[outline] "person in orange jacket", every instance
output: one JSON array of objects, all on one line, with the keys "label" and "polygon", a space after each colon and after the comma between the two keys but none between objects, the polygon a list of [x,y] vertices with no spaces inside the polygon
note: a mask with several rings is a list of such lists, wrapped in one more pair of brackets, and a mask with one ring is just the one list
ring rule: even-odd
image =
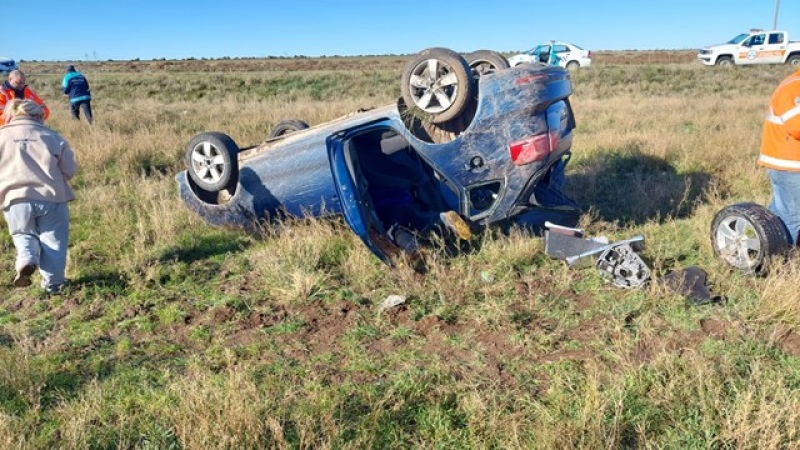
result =
[{"label": "person in orange jacket", "polygon": [[767,168],[772,188],[772,200],[767,208],[781,218],[788,230],[791,244],[797,244],[800,230],[800,69],[787,77],[782,81],[771,96],[769,107],[763,130],[760,154],[758,164]]},{"label": "person in orange jacket", "polygon": [[20,70],[14,70],[9,73],[6,81],[0,87],[0,110],[3,110],[8,102],[13,99],[31,100],[41,106],[44,112],[43,119],[45,120],[49,117],[50,111],[43,101],[31,88],[27,86],[25,74]]}]

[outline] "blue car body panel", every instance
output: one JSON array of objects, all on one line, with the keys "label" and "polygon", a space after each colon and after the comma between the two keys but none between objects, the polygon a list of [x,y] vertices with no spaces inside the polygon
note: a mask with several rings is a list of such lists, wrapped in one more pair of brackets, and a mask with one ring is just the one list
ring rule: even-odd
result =
[{"label": "blue car body panel", "polygon": [[[376,130],[390,130],[404,138],[441,184],[444,202],[476,224],[483,226],[502,221],[529,220],[534,210],[554,207],[578,209],[576,204],[560,193],[564,169],[572,142],[574,119],[568,99],[572,89],[567,72],[561,68],[534,64],[526,64],[484,76],[479,79],[478,99],[474,117],[466,130],[450,141],[441,144],[421,140],[410,131],[398,106],[394,104],[348,116],[300,131],[241,152],[239,159],[239,180],[231,197],[220,200],[199,189],[185,171],[176,175],[180,196],[186,206],[211,224],[254,231],[266,220],[287,215],[297,217],[341,215],[372,251],[385,260],[386,256],[369,240],[368,231],[371,215],[358,181],[359,174],[347,162],[347,143],[354,136]],[[554,135],[552,151],[543,159],[524,165],[514,165],[508,146],[519,139],[544,134]],[[490,193],[489,207],[475,208],[477,193]]]}]

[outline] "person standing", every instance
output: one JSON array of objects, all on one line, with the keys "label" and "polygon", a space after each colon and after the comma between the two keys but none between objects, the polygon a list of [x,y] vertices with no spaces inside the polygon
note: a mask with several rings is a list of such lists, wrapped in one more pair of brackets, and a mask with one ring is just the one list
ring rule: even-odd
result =
[{"label": "person standing", "polygon": [[43,120],[47,120],[51,112],[44,102],[26,83],[26,75],[20,70],[14,70],[9,73],[6,81],[0,87],[0,110],[4,109],[8,101],[15,99],[24,99],[31,100],[43,108]]},{"label": "person standing", "polygon": [[87,122],[91,124],[93,120],[91,105],[91,96],[90,87],[88,81],[84,75],[77,71],[73,65],[69,65],[62,81],[62,91],[69,96],[72,117],[75,121],[80,119],[80,110],[82,109]]},{"label": "person standing", "polygon": [[556,50],[556,45],[555,41],[550,41],[550,52],[548,61],[548,65],[559,66],[560,58],[557,53]]},{"label": "person standing", "polygon": [[800,232],[800,69],[788,76],[780,83],[771,96],[766,119],[764,124],[758,164],[766,168],[771,182],[772,196],[768,209],[781,218],[788,230],[791,244],[796,245],[798,241],[798,232]]},{"label": "person standing", "polygon": [[68,202],[75,198],[69,182],[75,175],[77,167],[73,151],[68,143],[61,135],[43,124],[44,109],[32,100],[13,99],[7,104],[3,114],[6,125],[0,127],[0,202],[16,252],[14,287],[23,287],[31,284],[31,277],[38,267],[41,277],[41,285],[49,293],[59,293],[64,285],[70,224]]}]

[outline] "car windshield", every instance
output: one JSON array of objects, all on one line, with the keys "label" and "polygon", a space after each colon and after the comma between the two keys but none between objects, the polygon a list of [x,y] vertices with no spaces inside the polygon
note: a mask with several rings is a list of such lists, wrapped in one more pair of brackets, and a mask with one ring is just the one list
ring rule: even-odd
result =
[{"label": "car windshield", "polygon": [[742,33],[727,42],[727,44],[738,44],[740,43],[750,35],[746,33]]},{"label": "car windshield", "polygon": [[574,47],[577,50],[584,50],[583,48],[577,45],[573,44],[571,44],[573,48]]}]

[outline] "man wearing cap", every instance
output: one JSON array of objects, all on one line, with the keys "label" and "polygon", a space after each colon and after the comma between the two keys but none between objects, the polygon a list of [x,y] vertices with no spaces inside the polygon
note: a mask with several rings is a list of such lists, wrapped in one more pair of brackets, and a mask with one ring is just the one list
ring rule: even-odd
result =
[{"label": "man wearing cap", "polygon": [[20,70],[14,70],[9,73],[6,81],[0,87],[0,111],[4,109],[8,101],[14,99],[27,100],[31,100],[42,107],[43,111],[43,119],[45,120],[49,117],[50,111],[43,101],[26,83],[26,75]]},{"label": "man wearing cap", "polygon": [[82,109],[87,122],[91,124],[93,120],[91,105],[91,98],[90,87],[88,82],[84,75],[77,71],[73,65],[69,65],[66,69],[66,73],[63,78],[62,83],[62,91],[69,96],[72,117],[75,121],[80,119],[80,110]]},{"label": "man wearing cap", "polygon": [[768,208],[782,219],[788,230],[791,243],[797,245],[800,228],[800,69],[784,79],[772,94],[764,126],[758,163],[767,168],[772,188],[772,200]]}]

